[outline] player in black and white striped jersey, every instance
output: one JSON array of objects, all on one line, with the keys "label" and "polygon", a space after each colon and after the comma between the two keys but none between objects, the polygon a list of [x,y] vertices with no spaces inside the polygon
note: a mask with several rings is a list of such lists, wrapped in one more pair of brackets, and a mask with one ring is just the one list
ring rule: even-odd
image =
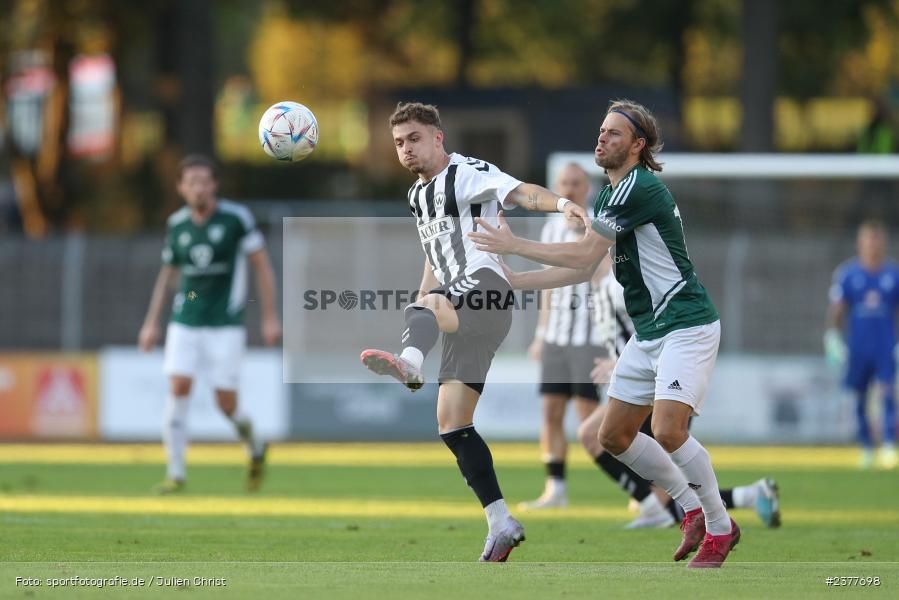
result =
[{"label": "player in black and white striped jersey", "polygon": [[[467,235],[476,228],[474,218],[481,217],[495,222],[501,203],[496,198],[506,198],[521,182],[505,174],[492,164],[455,153],[450,153],[447,167],[429,181],[417,180],[407,194],[410,210],[416,219],[423,250],[435,277],[442,285],[459,279],[458,289],[472,286],[469,276],[479,269],[486,268],[502,276],[502,272],[488,253],[478,251]],[[515,204],[502,199],[503,208],[514,208]]]},{"label": "player in black and white striped jersey", "polygon": [[[598,343],[605,346],[608,351],[606,355],[614,360],[620,355],[629,340],[635,333],[634,325],[626,311],[624,297],[624,290],[615,278],[613,270],[608,267],[603,270],[604,275],[592,289],[594,308],[594,330],[599,340]],[[606,256],[603,263],[610,264],[611,258]]]},{"label": "player in black and white striped jersey", "polygon": [[[610,354],[602,344],[604,340],[595,324],[593,286],[601,274],[598,269],[596,279],[551,290],[543,290],[539,320],[533,341],[528,350],[530,357],[541,364],[540,393],[542,397],[542,420],[540,441],[546,473],[544,491],[537,499],[519,504],[523,510],[566,507],[568,503],[566,480],[567,440],[564,428],[564,418],[568,404],[571,400],[580,423],[593,413],[599,401],[597,389],[589,376],[595,359]],[[555,191],[586,208],[590,191],[590,181],[587,172],[577,164],[572,163],[561,169],[555,183]],[[585,230],[583,221],[566,219],[561,215],[549,215],[541,233],[541,241],[545,243],[573,242],[584,236]]]},{"label": "player in black and white striped jersey", "polygon": [[455,456],[461,473],[484,507],[489,530],[481,561],[502,562],[524,538],[523,526],[510,515],[498,485],[489,448],[473,427],[473,417],[494,353],[509,332],[515,297],[502,269],[489,254],[478,250],[467,235],[476,229],[475,218],[495,221],[501,208],[521,207],[546,212],[559,211],[590,224],[582,207],[543,188],[518,181],[485,161],[447,154],[443,146],[444,136],[437,108],[419,103],[399,104],[389,120],[399,162],[419,177],[406,196],[415,219],[425,257],[418,299],[405,310],[406,327],[401,337],[403,349],[400,355],[375,349],[364,350],[360,358],[365,366],[377,374],[392,376],[414,391],[424,384],[420,368],[427,353],[435,346],[440,332],[444,333],[437,406],[437,418],[440,435]]}]

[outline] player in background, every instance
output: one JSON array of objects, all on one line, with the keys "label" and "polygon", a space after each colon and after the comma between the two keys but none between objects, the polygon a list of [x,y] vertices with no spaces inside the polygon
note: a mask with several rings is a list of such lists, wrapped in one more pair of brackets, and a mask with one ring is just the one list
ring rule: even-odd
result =
[{"label": "player in background", "polygon": [[[866,403],[870,383],[876,383],[878,395],[883,401],[883,435],[877,461],[882,468],[891,469],[897,467],[895,382],[896,378],[896,312],[899,307],[899,267],[887,257],[887,233],[885,225],[879,221],[869,220],[860,225],[857,235],[857,257],[848,260],[836,269],[830,293],[830,305],[824,342],[828,362],[839,367],[849,359],[844,384],[854,392],[859,441],[862,447],[860,466],[867,469],[874,464],[874,445],[866,413]],[[847,342],[842,336],[845,329]]]},{"label": "player in background", "polygon": [[405,308],[405,327],[401,336],[402,351],[399,355],[371,348],[362,352],[361,359],[365,367],[380,375],[390,375],[414,392],[425,383],[420,366],[443,332],[442,360],[438,377],[437,421],[440,436],[456,458],[460,472],[483,506],[488,524],[488,534],[480,561],[502,562],[525,537],[522,525],[511,516],[498,484],[490,450],[473,425],[473,417],[493,356],[510,329],[515,296],[500,267],[488,253],[479,251],[465,235],[475,228],[475,217],[495,221],[500,205],[506,208],[522,206],[531,210],[564,211],[566,216],[587,219],[581,207],[537,185],[523,183],[485,162],[446,152],[439,112],[434,106],[417,103],[400,103],[389,121],[399,162],[418,177],[406,196],[415,220],[426,259],[417,300]]},{"label": "player in background", "polygon": [[[583,422],[596,409],[598,401],[597,389],[589,377],[594,359],[603,355],[604,349],[600,345],[599,335],[594,323],[591,281],[552,290],[543,290],[537,328],[528,352],[532,359],[541,364],[541,382],[539,388],[542,398],[543,419],[541,427],[540,440],[546,474],[544,492],[535,500],[521,503],[519,507],[524,510],[566,507],[568,503],[565,476],[566,470],[567,440],[564,428],[564,419],[568,402],[573,399],[579,422]],[[581,167],[572,162],[559,172],[554,190],[586,210],[590,187],[589,174]],[[585,223],[580,219],[567,219],[558,214],[548,216],[541,233],[541,242],[575,241],[584,235]]]},{"label": "player in background", "polygon": [[[638,475],[602,447],[598,436],[606,406],[600,405],[578,428],[578,439],[599,467],[638,504],[639,515],[625,528],[665,528],[682,521],[684,513],[678,504],[663,490]],[[618,357],[636,331],[625,309],[624,291],[609,269],[606,273],[594,288],[594,314],[601,343],[608,348],[607,357],[597,358],[591,374],[592,381],[601,388],[605,388]],[[763,524],[770,528],[778,528],[781,524],[778,487],[774,479],[764,478],[750,484],[719,491],[727,508],[753,508]],[[651,414],[644,422],[640,431],[652,437]],[[601,269],[610,260],[607,256],[601,263]]]},{"label": "player in background", "polygon": [[266,344],[273,346],[281,336],[281,326],[276,307],[276,282],[263,239],[249,210],[243,206],[217,197],[217,181],[214,162],[205,156],[189,155],[179,163],[177,191],[187,204],[169,217],[162,257],[163,264],[154,286],[149,308],[139,335],[139,348],[148,352],[156,345],[160,334],[160,315],[170,287],[180,278],[166,335],[164,371],[170,380],[170,390],[165,402],[163,437],[168,461],[166,479],[155,488],[158,493],[165,494],[183,490],[186,480],[185,456],[188,442],[188,402],[194,378],[202,372],[207,375],[220,409],[234,425],[239,437],[246,445],[249,461],[246,485],[249,490],[257,490],[264,472],[266,445],[254,432],[252,421],[237,398],[242,360],[246,343],[246,332],[243,321],[247,292],[247,261],[253,267],[262,315],[262,336]]},{"label": "player in background", "polygon": [[[680,561],[699,546],[690,568],[719,568],[742,535],[721,501],[717,480],[707,450],[687,431],[691,415],[699,415],[720,342],[720,322],[716,309],[697,276],[688,255],[680,213],[671,193],[653,173],[662,170],[655,156],[662,144],[657,121],[644,106],[624,100],[611,103],[600,129],[595,154],[596,163],[604,168],[611,182],[598,194],[592,227],[579,242],[548,244],[516,237],[500,215],[498,228],[479,220],[479,231],[468,234],[481,250],[498,254],[514,254],[554,267],[517,275],[510,283],[516,288],[531,289],[555,288],[589,279],[603,256],[611,249],[616,277],[624,289],[626,307],[637,332],[627,344],[613,370],[608,392],[609,401],[599,434],[601,444],[636,473],[664,488],[686,511],[681,527],[684,536],[673,558]],[[651,412],[655,439],[640,432],[640,427]]]}]

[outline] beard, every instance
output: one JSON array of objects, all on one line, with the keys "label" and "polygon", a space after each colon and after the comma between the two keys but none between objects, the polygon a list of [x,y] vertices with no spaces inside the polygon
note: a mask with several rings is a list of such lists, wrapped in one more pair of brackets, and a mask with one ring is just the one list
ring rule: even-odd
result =
[{"label": "beard", "polygon": [[401,161],[403,166],[412,173],[418,175],[425,170],[423,163],[416,158],[410,163],[408,163],[404,160]]},{"label": "beard", "polygon": [[619,168],[623,166],[628,156],[627,149],[623,148],[616,153],[611,153],[605,152],[604,155],[597,159],[597,165],[607,170]]},{"label": "beard", "polygon": [[212,202],[211,198],[205,197],[198,197],[191,202],[191,208],[201,213],[206,212],[209,208]]}]

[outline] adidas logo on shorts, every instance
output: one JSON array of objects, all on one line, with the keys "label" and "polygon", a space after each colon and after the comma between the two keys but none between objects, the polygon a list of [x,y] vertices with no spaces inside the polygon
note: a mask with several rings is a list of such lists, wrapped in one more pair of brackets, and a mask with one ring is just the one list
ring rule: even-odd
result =
[{"label": "adidas logo on shorts", "polygon": [[678,380],[674,380],[668,387],[667,389],[672,390],[682,391],[682,387],[680,385]]}]

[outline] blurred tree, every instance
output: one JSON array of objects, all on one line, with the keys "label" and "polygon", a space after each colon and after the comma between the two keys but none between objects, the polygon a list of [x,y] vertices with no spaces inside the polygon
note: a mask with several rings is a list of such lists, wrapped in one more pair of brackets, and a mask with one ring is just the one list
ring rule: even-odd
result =
[{"label": "blurred tree", "polygon": [[867,40],[863,43],[845,53],[840,59],[839,76],[834,80],[833,93],[846,96],[860,94],[873,98],[882,98],[899,80],[899,37],[896,30],[897,20],[899,16],[899,0],[894,0],[888,4],[878,2],[863,7],[863,18],[867,31]]},{"label": "blurred tree", "polygon": [[742,114],[740,149],[746,152],[768,152],[774,150],[774,105],[777,93],[778,55],[777,50],[778,28],[778,0],[742,0],[743,56],[740,85],[740,98]]},{"label": "blurred tree", "polygon": [[[79,53],[109,52],[115,57],[118,70],[127,74],[125,79],[153,79],[157,73],[156,99],[164,114],[166,124],[162,156],[162,172],[171,175],[171,164],[186,151],[213,153],[212,132],[214,81],[212,7],[209,0],[166,0],[141,6],[138,10],[124,10],[124,5],[114,0],[15,0],[9,15],[20,27],[4,29],[2,54],[7,61],[11,52],[35,50],[48,55],[54,83],[43,107],[42,141],[39,152],[33,158],[13,151],[12,169],[20,202],[35,213],[33,233],[38,234],[85,220],[85,211],[119,220],[134,209],[121,198],[125,174],[100,164],[85,163],[70,156],[66,146],[69,130],[69,70],[72,59]],[[151,69],[136,76],[123,68],[136,46],[155,45],[158,60],[150,62]],[[152,106],[155,102],[139,95],[125,95],[124,101]],[[106,202],[106,206],[117,206],[117,211],[102,210],[101,203],[109,200],[108,193],[119,196],[116,203]],[[155,34],[145,35],[149,25],[155,25]]]},{"label": "blurred tree", "polygon": [[[553,86],[611,80],[657,84],[670,83],[672,71],[680,78],[684,57],[682,33],[692,19],[694,0],[657,3],[646,0],[537,0],[526,3],[509,0],[433,0],[426,3],[407,0],[335,0],[325,3],[312,3],[300,0],[271,0],[266,3],[270,16],[301,21],[305,24],[339,30],[348,26],[360,35],[364,54],[357,56],[371,68],[364,70],[371,83],[404,84],[447,82],[463,85],[544,84]],[[447,54],[455,68],[448,72],[443,67],[444,60],[434,61],[429,53]],[[259,28],[268,38],[271,30]]]},{"label": "blurred tree", "polygon": [[737,94],[741,70],[740,2],[732,0],[695,0],[693,18],[685,31],[684,92],[686,96],[727,96]]},{"label": "blurred tree", "polygon": [[779,43],[780,61],[780,76],[778,80],[778,88],[781,93],[800,99],[831,93],[845,73],[840,67],[848,54],[866,45],[872,35],[873,27],[871,16],[876,14],[876,19],[891,24],[895,33],[896,17],[896,3],[892,0],[856,0],[831,2],[778,2],[780,29]]},{"label": "blurred tree", "polygon": [[166,141],[175,146],[178,154],[198,152],[213,156],[212,124],[214,88],[212,15],[209,0],[170,0],[158,3],[158,11],[156,20],[157,80],[157,98],[165,115]]},{"label": "blurred tree", "polygon": [[235,75],[246,76],[250,71],[248,48],[261,18],[264,2],[247,0],[215,0],[213,13],[216,79],[214,88],[218,89],[228,80]]},{"label": "blurred tree", "polygon": [[718,13],[707,8],[719,4],[709,0],[687,0],[680,2],[658,2],[627,0],[542,0],[525,4],[506,0],[481,0],[476,41],[478,52],[475,69],[477,82],[489,86],[492,81],[526,83],[555,86],[568,85],[587,85],[612,82],[638,85],[671,87],[681,96],[687,82],[688,34],[704,31],[717,24]]},{"label": "blurred tree", "polygon": [[[113,0],[8,0],[2,3],[4,21],[17,26],[0,28],[0,67],[6,75],[12,50],[42,49],[58,80],[46,107],[44,150],[35,158],[16,156],[17,187],[53,226],[63,224],[82,205],[112,205],[111,196],[141,198],[146,216],[161,214],[159,195],[166,194],[169,209],[176,200],[170,186],[176,159],[186,151],[213,152],[213,100],[220,89],[241,94],[221,94],[237,116],[256,113],[257,104],[292,98],[310,103],[329,128],[313,160],[363,161],[367,146],[367,98],[381,90],[422,86],[533,86],[556,87],[612,83],[671,88],[679,96],[740,96],[747,125],[742,138],[744,148],[772,148],[774,97],[789,96],[802,101],[827,94],[883,96],[891,80],[899,82],[899,37],[896,33],[899,0],[861,0],[842,2],[752,0],[430,0],[426,3],[413,0],[164,0],[127,4]],[[96,166],[70,159],[65,150],[69,59],[86,48],[113,53],[117,67],[125,118],[138,114],[150,130],[162,123],[159,146],[148,146],[147,159],[129,161],[127,173],[112,173],[122,162]],[[245,141],[256,156],[252,118],[233,118],[231,141]],[[123,118],[121,131],[138,119]],[[229,156],[246,156],[232,147]]]},{"label": "blurred tree", "polygon": [[41,128],[36,155],[17,144],[10,144],[12,176],[23,217],[26,233],[33,236],[44,236],[52,224],[59,221],[64,213],[69,181],[65,147],[68,118],[68,65],[74,54],[75,29],[67,26],[79,8],[54,0],[17,0],[10,8],[10,20],[22,23],[15,35],[9,27],[8,53],[19,58],[34,57],[19,61],[29,69],[43,70],[44,66],[49,67],[47,90],[41,101],[33,106],[43,110],[41,116],[28,124]]},{"label": "blurred tree", "polygon": [[468,75],[467,71],[473,57],[474,50],[473,43],[473,38],[477,17],[477,0],[459,0],[455,28],[456,44],[458,48],[458,58],[456,68],[455,83],[457,87],[464,87],[469,85]]},{"label": "blurred tree", "polygon": [[[743,61],[741,83],[742,126],[741,147],[744,151],[770,151],[774,149],[774,106],[777,95],[792,97],[803,103],[816,96],[833,94],[846,73],[842,67],[847,56],[865,46],[879,25],[889,22],[895,31],[897,3],[892,0],[857,0],[853,2],[779,2],[775,0],[742,0],[743,19]],[[864,89],[855,89],[856,94],[865,93]]]}]

